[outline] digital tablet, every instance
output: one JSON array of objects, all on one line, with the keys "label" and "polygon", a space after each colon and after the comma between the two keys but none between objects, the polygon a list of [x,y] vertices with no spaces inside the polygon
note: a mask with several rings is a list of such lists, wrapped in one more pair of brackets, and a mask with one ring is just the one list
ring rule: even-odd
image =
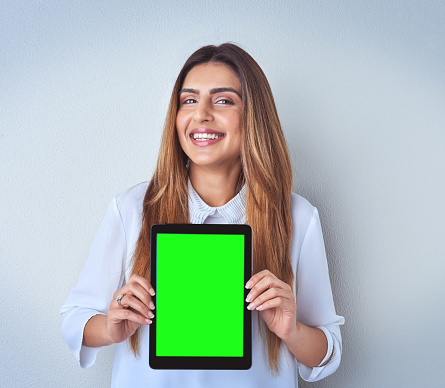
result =
[{"label": "digital tablet", "polygon": [[252,339],[251,312],[247,308],[248,304],[245,300],[249,291],[244,287],[252,274],[252,231],[249,225],[207,224],[203,225],[189,224],[158,224],[151,227],[151,283],[157,294],[153,298],[155,308],[149,336],[149,366],[154,369],[250,369],[252,360]]}]

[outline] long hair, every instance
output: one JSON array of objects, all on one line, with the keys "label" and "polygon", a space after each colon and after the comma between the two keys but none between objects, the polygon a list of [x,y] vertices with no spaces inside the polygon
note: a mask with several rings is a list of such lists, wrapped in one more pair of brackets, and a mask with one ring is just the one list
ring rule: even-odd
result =
[{"label": "long hair", "polygon": [[[157,223],[189,223],[187,157],[180,145],[175,125],[178,108],[179,92],[188,73],[194,66],[205,63],[221,63],[233,70],[240,80],[242,90],[243,112],[242,122],[241,159],[242,168],[240,181],[247,185],[246,196],[246,222],[253,228],[253,268],[254,274],[267,269],[280,279],[292,287],[293,283],[293,274],[290,255],[290,249],[292,234],[292,223],[290,209],[290,201],[292,182],[292,170],[285,139],[281,127],[272,93],[266,77],[260,67],[250,55],[234,44],[226,43],[219,46],[210,45],[200,48],[190,56],[179,73],[173,89],[164,128],[160,150],[156,168],[147,190],[143,203],[142,226],[133,257],[132,274],[138,274],[150,279],[150,226]],[[273,372],[278,373],[278,363],[281,339],[268,329],[260,317],[260,333],[268,348],[269,365]],[[130,344],[135,356],[139,351],[139,329],[130,337]]]}]

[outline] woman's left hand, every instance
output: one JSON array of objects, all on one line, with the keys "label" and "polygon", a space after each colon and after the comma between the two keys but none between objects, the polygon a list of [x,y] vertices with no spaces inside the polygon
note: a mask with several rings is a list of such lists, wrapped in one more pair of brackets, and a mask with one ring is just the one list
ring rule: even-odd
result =
[{"label": "woman's left hand", "polygon": [[285,340],[293,335],[297,329],[296,315],[297,307],[295,301],[295,297],[290,286],[286,283],[277,278],[274,274],[267,270],[264,270],[251,277],[245,288],[251,289],[247,297],[246,301],[251,302],[247,308],[250,310],[258,310],[270,330],[283,340]]}]

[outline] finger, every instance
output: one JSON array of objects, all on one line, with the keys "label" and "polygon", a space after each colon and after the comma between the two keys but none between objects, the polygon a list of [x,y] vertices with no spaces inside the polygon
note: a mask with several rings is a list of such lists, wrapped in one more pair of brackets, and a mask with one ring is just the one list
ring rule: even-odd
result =
[{"label": "finger", "polygon": [[270,273],[261,278],[257,284],[253,287],[247,296],[246,299],[247,302],[251,302],[255,300],[258,296],[267,290],[271,288],[278,288],[283,289],[291,293],[291,287]]},{"label": "finger", "polygon": [[134,311],[130,308],[128,309],[118,308],[116,309],[110,310],[109,314],[109,318],[113,322],[120,322],[124,320],[126,320],[140,324],[145,324],[145,325],[153,323],[151,319],[147,318],[140,314]]},{"label": "finger", "polygon": [[246,284],[246,288],[249,289],[251,288],[263,278],[266,276],[275,276],[273,273],[268,270],[264,270],[252,276]]},{"label": "finger", "polygon": [[284,302],[285,301],[281,298],[277,298],[266,301],[257,307],[256,306],[256,310],[261,311],[262,311],[273,308],[283,308]]},{"label": "finger", "polygon": [[[132,295],[136,297],[143,303],[148,307],[146,308],[154,309],[154,304],[152,300],[151,295],[147,292],[146,288],[142,287],[138,282],[132,282],[128,283],[115,293],[114,295],[124,295],[124,297],[128,295]],[[122,305],[122,299],[121,302]]]},{"label": "finger", "polygon": [[247,307],[249,310],[258,309],[259,306],[265,305],[268,301],[276,299],[281,299],[288,302],[292,300],[295,304],[293,294],[283,289],[277,288],[271,288],[266,291],[260,295],[250,303]]},{"label": "finger", "polygon": [[156,295],[155,294],[155,290],[146,278],[136,274],[135,274],[131,276],[128,283],[135,282],[139,284],[152,296]]},{"label": "finger", "polygon": [[154,316],[153,312],[143,303],[137,298],[132,295],[128,294],[127,294],[122,297],[120,304],[120,308],[130,308],[134,311],[148,318],[152,319]]},{"label": "finger", "polygon": [[126,286],[132,286],[136,284],[140,286],[141,287],[152,296],[156,295],[155,294],[155,291],[151,285],[146,278],[136,274],[131,276],[126,284],[119,290],[115,292],[114,297],[116,297],[122,289]]}]

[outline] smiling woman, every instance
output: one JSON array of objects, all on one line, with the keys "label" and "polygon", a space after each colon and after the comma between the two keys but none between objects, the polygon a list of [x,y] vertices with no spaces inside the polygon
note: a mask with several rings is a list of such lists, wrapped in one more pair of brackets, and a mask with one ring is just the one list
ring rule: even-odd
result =
[{"label": "smiling woman", "polygon": [[[317,210],[303,198],[292,192],[292,171],[286,144],[269,84],[260,67],[248,53],[232,43],[219,46],[205,46],[191,55],[179,74],[172,93],[156,169],[150,182],[139,184],[114,198],[92,246],[88,260],[77,285],[71,292],[62,310],[62,334],[82,367],[88,367],[94,363],[98,348],[116,342],[112,382],[115,387],[151,386],[156,387],[298,387],[297,369],[304,380],[313,381],[326,377],[337,369],[341,358],[342,346],[339,326],[344,322],[343,317],[336,315],[331,290],[321,227]],[[155,319],[153,297],[156,291],[150,283],[150,228],[157,223],[238,224],[248,223],[253,229],[253,275],[245,286],[249,291],[246,301],[253,318],[252,367],[245,371],[187,370],[153,370],[148,365],[148,326]],[[184,295],[178,295],[178,303],[189,305],[193,314],[193,298],[184,289]],[[231,312],[225,310],[224,300],[214,300],[214,308],[222,310],[222,319],[230,319]],[[212,296],[212,282],[209,278],[209,292]]]}]

